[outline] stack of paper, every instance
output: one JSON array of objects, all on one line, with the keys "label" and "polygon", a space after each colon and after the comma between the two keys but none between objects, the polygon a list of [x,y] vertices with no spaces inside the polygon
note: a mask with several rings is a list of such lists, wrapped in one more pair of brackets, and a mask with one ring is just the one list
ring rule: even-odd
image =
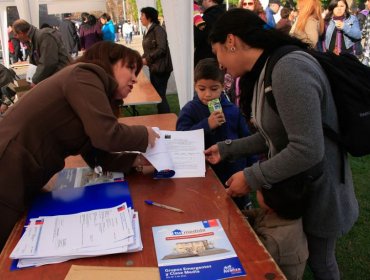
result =
[{"label": "stack of paper", "polygon": [[160,276],[162,280],[183,279],[192,280],[215,279],[222,279],[242,276],[247,275],[237,256],[218,219],[208,220],[184,224],[179,224],[164,226],[152,227],[158,264],[160,272]]},{"label": "stack of paper", "polygon": [[104,209],[100,209],[66,215],[48,216],[42,216],[31,219],[23,235],[10,256],[13,259],[19,259],[17,266],[19,268],[34,266],[39,266],[52,263],[58,263],[72,259],[127,252],[133,252],[142,250],[142,244],[139,223],[138,213],[124,203],[117,206]]}]

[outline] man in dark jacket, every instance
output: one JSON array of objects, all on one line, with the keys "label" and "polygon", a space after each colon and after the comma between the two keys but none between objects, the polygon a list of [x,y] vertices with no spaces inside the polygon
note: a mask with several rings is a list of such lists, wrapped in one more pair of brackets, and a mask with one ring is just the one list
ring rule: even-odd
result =
[{"label": "man in dark jacket", "polygon": [[55,33],[59,31],[49,28],[44,28],[40,30],[23,19],[18,19],[13,24],[13,30],[16,38],[18,38],[21,42],[26,44],[30,50],[30,63],[37,66],[36,70],[32,78],[32,87],[36,84],[47,78],[68,64],[71,59],[60,37]]},{"label": "man in dark jacket", "polygon": [[77,32],[76,26],[75,25],[71,20],[71,14],[67,13],[68,14],[63,14],[63,20],[59,26],[59,30],[62,36],[63,43],[66,48],[68,53],[73,57],[77,57],[79,48],[79,38]]},{"label": "man in dark jacket", "polygon": [[195,50],[194,55],[194,68],[201,59],[212,57],[215,57],[213,53],[212,54],[212,49],[208,41],[208,35],[214,24],[220,15],[221,16],[225,11],[225,7],[223,4],[223,0],[202,0],[201,4],[204,10],[203,17],[205,23],[205,27],[202,31],[198,28],[194,27],[194,46]]}]

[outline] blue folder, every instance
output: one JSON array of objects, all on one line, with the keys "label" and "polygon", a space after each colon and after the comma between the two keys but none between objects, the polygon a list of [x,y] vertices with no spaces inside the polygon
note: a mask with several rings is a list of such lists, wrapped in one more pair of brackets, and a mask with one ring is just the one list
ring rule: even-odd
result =
[{"label": "blue folder", "polygon": [[108,208],[116,206],[126,201],[128,207],[133,207],[132,199],[131,198],[127,181],[120,181],[118,182],[112,182],[76,188],[67,188],[39,194],[34,200],[28,212],[27,221],[32,218],[37,218],[40,216],[48,216],[72,214],[92,210]]},{"label": "blue folder", "polygon": [[[44,216],[65,215],[99,209],[110,208],[126,202],[128,207],[133,207],[132,199],[131,198],[127,181],[121,181],[117,182],[112,182],[76,188],[69,188],[61,189],[50,192],[41,193],[35,197],[28,212],[26,223],[27,225],[30,219]],[[15,270],[20,269],[16,267],[18,260],[13,260],[10,270]]]}]

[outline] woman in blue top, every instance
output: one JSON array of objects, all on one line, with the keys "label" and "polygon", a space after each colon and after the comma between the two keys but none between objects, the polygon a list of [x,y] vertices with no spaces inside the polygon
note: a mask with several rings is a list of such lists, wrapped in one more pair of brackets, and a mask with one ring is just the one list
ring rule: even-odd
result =
[{"label": "woman in blue top", "polygon": [[328,10],[329,11],[325,19],[325,35],[324,50],[328,50],[333,52],[337,54],[344,53],[349,53],[356,54],[355,45],[357,41],[361,40],[361,32],[358,20],[355,16],[351,15],[346,0],[333,0],[329,3]]},{"label": "woman in blue top", "polygon": [[100,20],[100,21],[102,25],[102,36],[104,41],[110,41],[115,42],[115,29],[112,21],[110,16],[107,14],[105,13],[101,15]]}]

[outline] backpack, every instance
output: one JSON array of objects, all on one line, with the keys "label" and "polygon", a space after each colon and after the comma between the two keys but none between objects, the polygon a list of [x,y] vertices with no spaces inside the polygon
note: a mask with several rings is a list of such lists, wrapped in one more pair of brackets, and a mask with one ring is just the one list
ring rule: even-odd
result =
[{"label": "backpack", "polygon": [[[337,143],[353,156],[362,156],[370,154],[370,68],[362,64],[355,56],[348,54],[343,54],[337,55],[331,52],[322,53],[314,50],[303,50],[313,56],[320,64],[326,74],[330,84],[333,97],[336,107],[338,115],[339,127],[339,133],[330,128],[327,124],[323,123],[324,134],[329,138]],[[267,63],[264,80],[265,91],[267,102],[274,110],[278,114],[276,104],[272,92],[272,79],[271,77],[274,66],[281,57],[293,51],[302,50],[297,46],[289,46],[282,46],[271,55]]]}]

